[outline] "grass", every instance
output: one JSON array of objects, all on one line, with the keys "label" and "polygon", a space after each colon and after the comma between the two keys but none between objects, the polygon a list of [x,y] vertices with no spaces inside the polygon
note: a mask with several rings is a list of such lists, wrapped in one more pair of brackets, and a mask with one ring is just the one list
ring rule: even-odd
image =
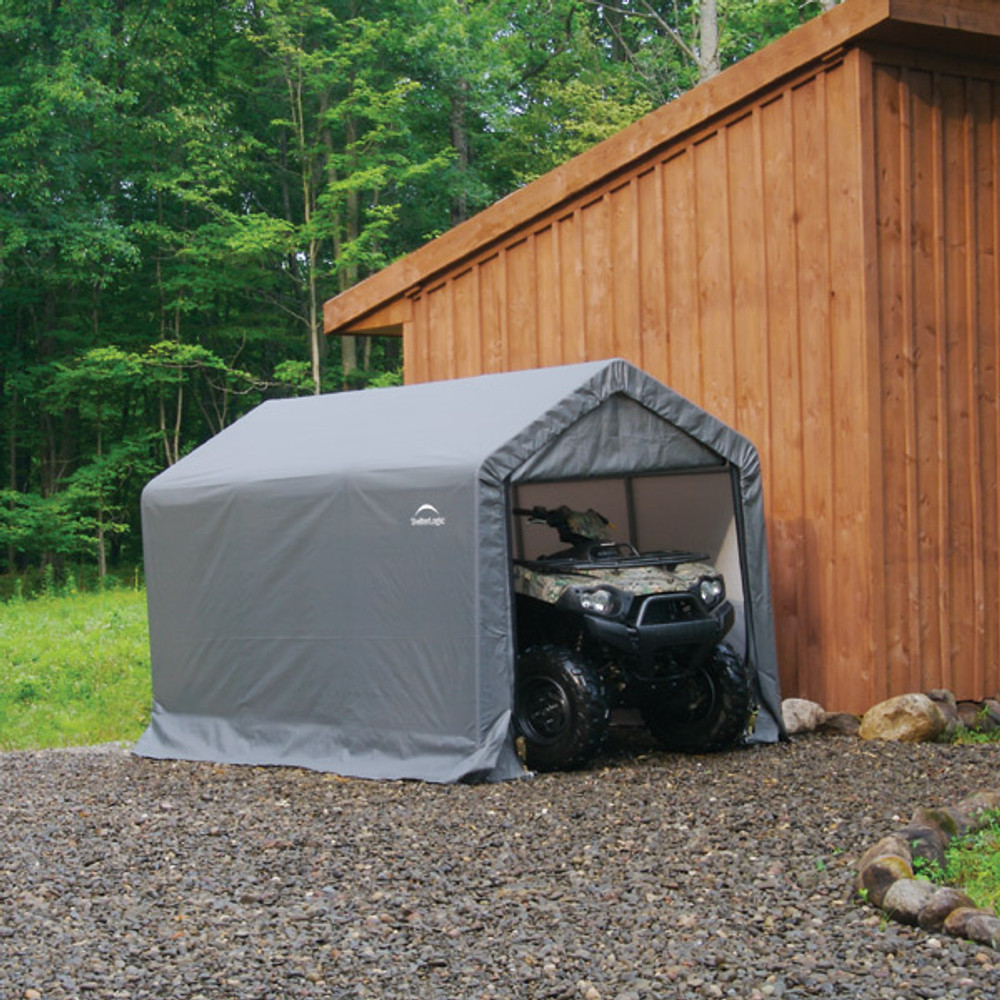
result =
[{"label": "grass", "polygon": [[1000,811],[989,811],[979,821],[985,824],[980,830],[952,839],[945,848],[945,864],[943,869],[937,861],[914,857],[913,869],[916,876],[940,885],[947,885],[963,890],[977,907],[1000,915]]},{"label": "grass", "polygon": [[961,728],[950,741],[958,745],[979,745],[993,743],[1000,743],[1000,729],[983,732],[971,729]]},{"label": "grass", "polygon": [[980,909],[990,910],[1000,916],[1000,812],[993,812],[988,815],[989,822],[983,829],[952,841],[946,851],[945,881],[949,884],[961,887]]},{"label": "grass", "polygon": [[59,596],[51,593],[29,600],[15,598],[0,605],[0,750],[45,748],[137,739],[147,723],[152,698],[145,596],[143,589],[135,587]]}]

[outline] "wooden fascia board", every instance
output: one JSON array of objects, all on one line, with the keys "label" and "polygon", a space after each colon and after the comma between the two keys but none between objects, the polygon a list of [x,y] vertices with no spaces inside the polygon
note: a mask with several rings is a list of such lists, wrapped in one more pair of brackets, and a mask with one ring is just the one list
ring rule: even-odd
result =
[{"label": "wooden fascia board", "polygon": [[987,7],[993,0],[846,0],[840,5],[806,23],[599,144],[521,188],[417,250],[328,301],[324,308],[325,332],[368,328],[370,319],[392,302],[404,302],[442,271],[484,249],[541,216],[674,141],[677,137],[716,117],[779,81],[855,41],[900,18],[940,26],[945,15],[948,27],[967,22],[958,16],[966,10],[979,31],[989,19],[993,33],[1000,33],[996,16],[987,19]]},{"label": "wooden fascia board", "polygon": [[880,24],[874,25],[857,39],[862,44],[876,43],[896,48],[996,63],[1000,44],[1000,4],[995,0],[942,0],[936,4],[925,0],[890,0],[890,19]]},{"label": "wooden fascia board", "polygon": [[926,0],[889,0],[889,12],[891,19],[912,24],[971,33],[996,36],[1000,31],[1000,13],[996,0],[939,0],[933,3]]},{"label": "wooden fascia board", "polygon": [[356,333],[373,334],[402,335],[402,325],[412,319],[412,300],[409,296],[396,297],[380,302],[375,309],[367,311],[363,316],[343,316],[338,312],[338,308],[345,293],[324,303],[324,328],[327,333],[335,333],[344,335]]}]

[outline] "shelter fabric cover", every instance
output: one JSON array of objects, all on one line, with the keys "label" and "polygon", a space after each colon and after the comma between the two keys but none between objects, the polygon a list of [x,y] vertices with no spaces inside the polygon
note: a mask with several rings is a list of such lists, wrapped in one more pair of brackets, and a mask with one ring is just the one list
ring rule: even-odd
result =
[{"label": "shelter fabric cover", "polygon": [[499,780],[522,774],[510,731],[514,676],[508,492],[511,482],[605,476],[727,462],[737,471],[748,654],[761,699],[756,739],[772,741],[782,732],[757,452],[743,437],[624,360],[611,361],[264,403],[154,479],[144,491],[142,505],[154,695],[152,720],[134,752],[147,756],[237,763],[296,765],[353,776],[453,781],[477,777]]}]

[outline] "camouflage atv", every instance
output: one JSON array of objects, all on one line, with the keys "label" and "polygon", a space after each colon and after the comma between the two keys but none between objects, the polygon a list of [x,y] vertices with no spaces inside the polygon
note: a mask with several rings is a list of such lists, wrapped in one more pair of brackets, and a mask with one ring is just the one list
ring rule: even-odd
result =
[{"label": "camouflage atv", "polygon": [[705,556],[682,552],[637,552],[630,544],[612,541],[607,520],[598,513],[538,507],[514,510],[514,514],[554,527],[568,548],[534,560],[515,560],[513,570],[517,612],[518,650],[514,725],[524,741],[527,765],[536,770],[568,769],[584,765],[599,751],[608,731],[611,708],[638,707],[647,726],[663,748],[702,751],[734,745],[746,732],[752,707],[746,666],[730,646],[721,641],[733,624],[734,610],[726,596],[723,578]]}]

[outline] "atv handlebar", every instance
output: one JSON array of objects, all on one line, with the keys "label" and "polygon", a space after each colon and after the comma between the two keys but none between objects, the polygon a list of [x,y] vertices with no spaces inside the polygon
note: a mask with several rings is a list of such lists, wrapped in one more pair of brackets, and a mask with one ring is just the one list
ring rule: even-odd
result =
[{"label": "atv handlebar", "polygon": [[533,521],[537,521],[546,523],[550,523],[550,518],[560,518],[564,519],[569,510],[566,507],[554,510],[538,505],[531,508],[513,508],[512,513],[518,516],[526,516]]},{"label": "atv handlebar", "polygon": [[[584,515],[564,505],[554,509],[537,505],[531,508],[513,508],[512,513],[518,516],[526,516],[532,523],[543,523],[557,530],[560,540],[565,543],[574,545],[597,540],[592,536],[582,534],[572,526],[571,520],[578,520]],[[609,524],[607,518],[595,511],[591,510],[586,512],[586,516],[593,516],[599,519],[605,526]]]}]

